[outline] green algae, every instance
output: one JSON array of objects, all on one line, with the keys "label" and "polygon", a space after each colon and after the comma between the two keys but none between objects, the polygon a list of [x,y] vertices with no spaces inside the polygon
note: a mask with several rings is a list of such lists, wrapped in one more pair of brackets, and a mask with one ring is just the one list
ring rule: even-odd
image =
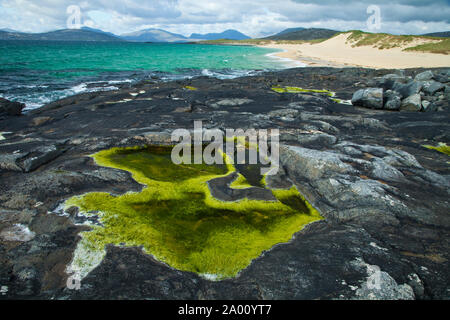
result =
[{"label": "green algae", "polygon": [[450,146],[449,146],[445,143],[439,143],[438,146],[424,145],[424,147],[430,149],[438,151],[447,155],[450,156]]},{"label": "green algae", "polygon": [[278,86],[276,87],[272,87],[272,90],[278,93],[314,93],[325,94],[330,97],[334,97],[335,93],[331,91],[323,89],[306,89],[298,87],[285,86],[285,87]]},{"label": "green algae", "polygon": [[351,100],[344,100],[335,98],[331,98],[331,100],[339,104],[352,105]]},{"label": "green algae", "polygon": [[295,87],[285,86],[287,87],[275,86],[277,87],[272,87],[272,90],[278,93],[316,93],[323,94],[329,97],[333,101],[339,104],[352,105],[351,100],[346,100],[335,98],[336,97],[336,93],[335,92],[324,89],[304,89],[299,87]]},{"label": "green algae", "polygon": [[[69,199],[65,204],[66,209],[74,205],[86,216],[98,216],[98,224],[91,224],[91,231],[81,233],[82,239],[79,243],[67,272],[76,274],[82,279],[102,261],[106,253],[104,248],[108,244],[129,247],[142,247],[144,252],[176,269],[194,272],[213,280],[219,280],[235,276],[263,252],[280,243],[286,243],[307,224],[321,219],[320,215],[303,197],[294,186],[287,190],[271,190],[278,201],[266,201],[245,199],[235,202],[226,202],[215,199],[210,192],[207,182],[212,179],[226,176],[237,170],[229,163],[222,165],[174,165],[170,157],[171,147],[149,147],[145,148],[115,148],[97,153],[93,157],[99,166],[115,168],[130,172],[135,180],[145,186],[141,192],[116,196],[108,193],[96,192]],[[249,171],[238,174],[238,178],[232,184],[231,188],[249,188],[255,184],[248,181]]]}]

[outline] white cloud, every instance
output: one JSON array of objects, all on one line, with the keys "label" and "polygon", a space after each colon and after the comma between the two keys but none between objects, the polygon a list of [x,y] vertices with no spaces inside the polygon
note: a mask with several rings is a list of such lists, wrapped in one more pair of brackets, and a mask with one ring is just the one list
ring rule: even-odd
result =
[{"label": "white cloud", "polygon": [[[319,1],[305,0],[214,0],[149,0],[145,1],[131,0],[86,0],[78,3],[82,8],[84,21],[90,21],[90,26],[119,34],[135,31],[147,27],[165,28],[169,31],[186,35],[193,33],[220,32],[229,28],[237,29],[254,37],[275,33],[287,27],[321,27],[341,30],[358,29],[365,29],[367,17],[366,9],[369,4],[380,4],[383,22],[381,32],[406,33],[410,34],[450,30],[450,6],[448,0],[425,1],[413,0],[374,0],[348,1],[326,0]],[[0,0],[0,28],[8,28],[30,32],[41,32],[56,29],[65,28],[67,17],[66,8],[75,3],[71,0]]]}]

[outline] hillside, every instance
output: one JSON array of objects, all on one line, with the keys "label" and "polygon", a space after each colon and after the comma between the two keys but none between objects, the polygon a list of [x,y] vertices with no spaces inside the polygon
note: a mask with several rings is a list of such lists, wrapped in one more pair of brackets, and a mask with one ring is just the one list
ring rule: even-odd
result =
[{"label": "hillside", "polygon": [[277,34],[273,35],[274,36],[279,36],[289,33],[305,30],[305,28],[301,27],[297,27],[299,28],[289,28],[282,31]]},{"label": "hillside", "polygon": [[444,37],[446,38],[450,37],[450,31],[446,31],[444,32],[439,32],[424,34],[423,36],[440,37]]},{"label": "hillside", "polygon": [[215,33],[201,34],[193,33],[189,38],[189,39],[196,40],[216,40],[220,39],[237,40],[244,40],[251,39],[250,37],[236,30],[231,30],[231,29],[225,31],[221,33]]},{"label": "hillside", "polygon": [[4,29],[0,29],[0,31],[8,32],[17,33],[21,33],[21,32],[8,28],[2,28]]},{"label": "hillside", "polygon": [[309,41],[307,40],[327,39],[339,33],[338,31],[327,29],[313,28],[309,28],[311,29],[307,29],[292,31],[286,30],[276,35],[264,38],[270,40],[302,40]]},{"label": "hillside", "polygon": [[84,30],[93,32],[102,34],[107,35],[113,37],[119,38],[120,37],[110,32],[106,32],[102,30],[88,27],[82,27],[81,30]]},{"label": "hillside", "polygon": [[160,43],[171,42],[175,43],[180,42],[185,42],[189,41],[187,37],[179,34],[175,34],[164,30],[159,29],[155,29],[151,28],[153,29],[148,29],[142,30],[135,32],[121,35],[121,38],[128,41],[141,42],[149,42]]},{"label": "hillside", "polygon": [[59,30],[46,33],[30,33],[10,32],[0,31],[0,40],[13,40],[50,41],[100,41],[104,42],[111,41],[123,41],[117,37],[113,36],[103,33],[80,29],[65,29],[63,30]]}]

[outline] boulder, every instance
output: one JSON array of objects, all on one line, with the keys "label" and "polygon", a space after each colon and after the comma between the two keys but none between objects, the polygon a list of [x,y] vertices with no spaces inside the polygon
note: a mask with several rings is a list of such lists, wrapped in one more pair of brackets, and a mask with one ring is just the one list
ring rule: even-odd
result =
[{"label": "boulder", "polygon": [[423,82],[412,81],[410,83],[404,84],[397,82],[394,84],[392,89],[400,94],[402,98],[410,97],[411,96],[420,92],[423,86]]},{"label": "boulder", "polygon": [[450,86],[447,86],[446,84],[444,94],[446,98],[446,99],[450,100]]},{"label": "boulder", "polygon": [[22,110],[25,108],[25,104],[17,102],[13,102],[6,99],[0,98],[0,115],[16,116],[20,116],[22,114]]},{"label": "boulder", "polygon": [[355,92],[352,98],[352,103],[354,106],[358,106],[370,108],[375,109],[383,109],[383,88],[368,88],[366,89],[362,89]]},{"label": "boulder", "polygon": [[423,89],[422,87],[423,92],[429,95],[433,95],[437,92],[439,92],[445,90],[445,85],[439,82],[432,80],[431,81],[427,81],[423,83]]},{"label": "boulder", "polygon": [[446,73],[439,73],[434,76],[434,80],[435,80],[442,83],[449,83],[450,81],[450,75]]},{"label": "boulder", "polygon": [[391,90],[387,90],[389,91],[386,91],[384,96],[385,100],[384,109],[389,110],[399,110],[401,105],[401,96],[396,92]]},{"label": "boulder", "polygon": [[382,77],[377,77],[370,81],[369,84],[371,86],[382,88],[385,90],[389,90],[393,88],[393,86],[396,82],[405,84],[413,80],[412,79],[411,77],[407,77],[403,75],[395,74],[389,74]]},{"label": "boulder", "polygon": [[416,81],[429,81],[433,79],[434,77],[434,75],[432,71],[428,70],[428,71],[423,72],[416,75],[415,80]]},{"label": "boulder", "polygon": [[403,100],[401,104],[400,110],[405,111],[419,111],[423,108],[422,107],[421,95],[417,93],[418,94],[414,94]]},{"label": "boulder", "polygon": [[437,107],[435,103],[428,101],[424,100],[423,102],[422,100],[422,105],[423,111],[428,112],[432,112],[437,111]]}]

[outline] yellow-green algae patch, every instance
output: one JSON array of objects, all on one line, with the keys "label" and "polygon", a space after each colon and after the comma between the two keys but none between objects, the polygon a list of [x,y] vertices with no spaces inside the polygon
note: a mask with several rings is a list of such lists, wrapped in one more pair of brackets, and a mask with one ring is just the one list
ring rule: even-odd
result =
[{"label": "yellow-green algae patch", "polygon": [[324,89],[306,89],[298,87],[294,87],[286,86],[284,87],[278,86],[274,87],[272,87],[272,90],[278,93],[316,93],[323,94],[331,98],[331,100],[337,103],[341,104],[352,105],[351,100],[346,100],[335,98],[336,94],[335,92]]},{"label": "yellow-green algae patch", "polygon": [[[98,165],[125,170],[132,173],[134,179],[145,186],[141,192],[116,196],[106,193],[95,192],[72,198],[66,202],[65,207],[77,206],[85,216],[98,215],[100,223],[91,225],[91,231],[83,232],[68,272],[76,274],[82,279],[101,262],[105,254],[105,245],[110,244],[129,247],[141,246],[145,252],[174,268],[185,271],[191,271],[212,279],[218,280],[235,276],[263,252],[270,249],[276,244],[289,242],[293,235],[307,224],[321,219],[320,215],[302,196],[295,187],[287,190],[271,190],[278,201],[266,201],[245,199],[237,202],[226,202],[215,199],[210,192],[207,182],[212,179],[226,176],[236,170],[231,164],[210,166],[206,165],[174,165],[170,157],[171,147],[149,147],[147,148],[115,148],[97,153],[93,157]],[[251,187],[241,174],[232,187]]]},{"label": "yellow-green algae patch", "polygon": [[438,146],[424,145],[425,148],[432,149],[438,151],[447,155],[450,156],[450,146],[449,146],[445,143],[439,143]]},{"label": "yellow-green algae patch", "polygon": [[344,100],[335,98],[331,98],[331,100],[339,104],[352,105],[352,104],[351,100]]},{"label": "yellow-green algae patch", "polygon": [[272,87],[272,90],[278,93],[316,93],[325,94],[331,97],[335,97],[335,93],[331,91],[323,89],[306,89],[298,87],[285,86],[285,87],[278,86],[276,87]]}]

